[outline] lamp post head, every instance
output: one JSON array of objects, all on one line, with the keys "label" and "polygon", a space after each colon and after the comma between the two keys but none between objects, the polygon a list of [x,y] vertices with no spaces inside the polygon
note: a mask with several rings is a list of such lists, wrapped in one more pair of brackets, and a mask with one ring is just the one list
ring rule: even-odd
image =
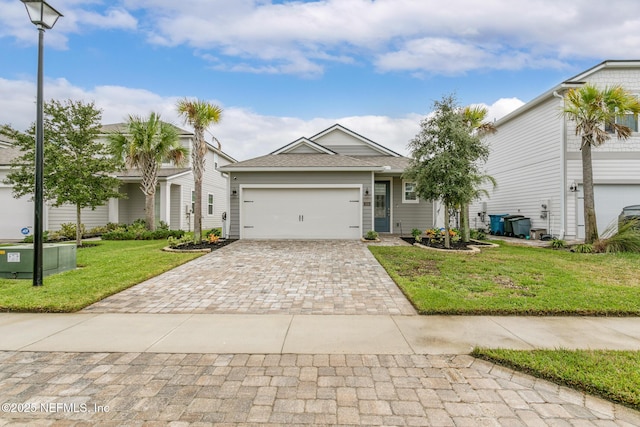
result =
[{"label": "lamp post head", "polygon": [[41,0],[20,0],[24,3],[30,18],[31,22],[40,28],[52,29],[59,17],[63,16],[62,14],[52,7],[45,1]]}]

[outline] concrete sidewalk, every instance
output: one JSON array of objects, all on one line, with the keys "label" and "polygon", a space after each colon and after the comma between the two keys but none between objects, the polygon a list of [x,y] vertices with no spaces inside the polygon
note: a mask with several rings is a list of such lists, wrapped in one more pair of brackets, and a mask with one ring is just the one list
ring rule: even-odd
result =
[{"label": "concrete sidewalk", "polygon": [[548,348],[640,350],[640,318],[457,316],[317,315],[131,314],[101,313],[40,314],[1,313],[0,318],[0,351],[115,352],[269,354],[468,354],[474,346],[520,349]]}]

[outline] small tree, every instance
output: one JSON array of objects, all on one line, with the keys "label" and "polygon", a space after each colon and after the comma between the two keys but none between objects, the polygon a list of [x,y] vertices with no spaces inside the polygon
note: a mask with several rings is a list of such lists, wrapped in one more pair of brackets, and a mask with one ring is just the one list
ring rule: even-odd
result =
[{"label": "small tree", "polygon": [[124,159],[129,167],[138,168],[143,177],[140,188],[145,196],[145,220],[147,229],[155,231],[155,195],[158,179],[158,172],[163,162],[170,161],[179,167],[185,165],[188,154],[188,149],[180,145],[177,131],[175,127],[160,120],[160,115],[152,112],[146,120],[138,116],[129,116],[127,124],[127,132],[121,132],[112,134],[108,137],[115,155],[119,159]]},{"label": "small tree", "polygon": [[562,113],[570,120],[576,123],[575,134],[581,136],[581,150],[584,200],[585,243],[594,243],[599,237],[597,225],[593,186],[592,147],[602,146],[614,133],[618,139],[626,140],[631,134],[632,130],[627,126],[616,122],[616,118],[628,114],[633,114],[636,119],[640,109],[640,104],[636,97],[619,86],[609,87],[599,89],[589,83],[581,87],[569,90],[565,98],[565,106]]},{"label": "small tree", "polygon": [[[412,160],[404,176],[416,182],[416,190],[420,197],[427,200],[441,200],[444,204],[446,213],[451,207],[461,206],[473,200],[481,174],[477,165],[477,159],[486,159],[489,151],[481,142],[479,137],[470,132],[454,96],[450,95],[433,103],[433,112],[421,122],[421,132],[408,144],[412,154]],[[449,217],[445,214],[445,247],[450,248],[450,228]]]},{"label": "small tree", "polygon": [[[122,196],[117,190],[119,181],[113,174],[119,169],[119,164],[113,157],[108,147],[98,140],[101,127],[101,111],[92,103],[68,100],[64,102],[53,100],[44,104],[44,174],[43,178],[44,196],[55,208],[64,204],[73,204],[76,209],[76,245],[82,246],[81,209],[89,207],[93,209],[104,204],[111,198],[118,198]],[[25,133],[16,130],[6,124],[1,128],[0,132],[15,141],[15,146],[24,153],[13,161],[6,182],[13,185],[13,194],[15,198],[34,193],[35,141],[35,124]]]}]

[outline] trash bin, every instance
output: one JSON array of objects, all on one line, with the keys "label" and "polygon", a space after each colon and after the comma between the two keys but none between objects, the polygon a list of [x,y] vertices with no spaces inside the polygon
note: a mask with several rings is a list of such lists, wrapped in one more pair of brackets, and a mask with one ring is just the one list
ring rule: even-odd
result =
[{"label": "trash bin", "polygon": [[618,218],[618,228],[624,223],[630,220],[634,220],[640,222],[640,205],[633,205],[624,207],[621,213]]},{"label": "trash bin", "polygon": [[511,223],[513,231],[513,235],[520,238],[524,238],[530,235],[531,222],[530,218],[524,217],[519,218],[511,219]]},{"label": "trash bin", "polygon": [[504,224],[504,235],[509,236],[514,236],[514,234],[512,226],[512,221],[513,219],[522,218],[525,216],[521,215],[508,215],[504,217],[503,216]]},{"label": "trash bin", "polygon": [[495,235],[504,235],[504,224],[503,217],[508,216],[508,214],[490,214],[490,234]]},{"label": "trash bin", "polygon": [[530,232],[530,238],[534,240],[541,240],[543,235],[547,235],[547,229],[541,228],[537,228],[535,229],[531,229]]}]

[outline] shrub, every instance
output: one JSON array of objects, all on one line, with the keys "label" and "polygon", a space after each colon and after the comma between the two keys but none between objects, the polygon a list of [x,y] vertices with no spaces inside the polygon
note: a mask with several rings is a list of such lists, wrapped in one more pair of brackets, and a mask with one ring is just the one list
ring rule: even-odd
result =
[{"label": "shrub", "polygon": [[104,240],[136,240],[136,233],[129,231],[125,229],[116,229],[118,230],[111,231],[103,234],[101,238]]},{"label": "shrub", "polygon": [[[61,229],[57,233],[58,236],[71,240],[76,240],[76,223],[61,223]],[[80,224],[81,236],[87,233],[86,232],[84,224]]]},{"label": "shrub", "polygon": [[366,233],[365,238],[367,240],[375,240],[377,239],[379,235],[376,231],[372,230],[371,230]]},{"label": "shrub", "polygon": [[194,238],[194,234],[192,232],[188,232],[179,237],[170,236],[168,239],[168,244],[171,248],[175,248],[182,244],[186,243],[190,243],[192,242]]},{"label": "shrub", "polygon": [[594,251],[594,247],[592,244],[588,244],[584,243],[585,244],[581,244],[575,245],[572,249],[572,251],[578,253],[591,253]]},{"label": "shrub", "polygon": [[159,229],[152,231],[147,230],[145,225],[144,225],[138,220],[130,225],[120,225],[111,231],[102,234],[102,240],[159,240],[171,237],[179,238],[183,236],[184,231],[178,230]]},{"label": "shrub", "polygon": [[[32,235],[28,236],[26,236],[23,241],[25,243],[33,243],[34,241],[34,236]],[[43,233],[43,241],[45,242],[49,241],[49,231],[46,231],[46,229]]]},{"label": "shrub", "polygon": [[486,234],[484,230],[480,229],[471,229],[470,232],[470,238],[476,240],[485,240],[486,238]]},{"label": "shrub", "polygon": [[566,243],[564,240],[560,239],[554,238],[551,243],[551,247],[555,249],[561,249],[566,247]]},{"label": "shrub", "polygon": [[205,233],[205,239],[208,239],[210,235],[215,235],[213,236],[221,237],[222,235],[222,229],[218,227],[219,228],[214,228],[210,230]]},{"label": "shrub", "polygon": [[90,229],[87,234],[92,235],[101,235],[109,231],[110,231],[106,225],[104,226],[98,226]]}]

